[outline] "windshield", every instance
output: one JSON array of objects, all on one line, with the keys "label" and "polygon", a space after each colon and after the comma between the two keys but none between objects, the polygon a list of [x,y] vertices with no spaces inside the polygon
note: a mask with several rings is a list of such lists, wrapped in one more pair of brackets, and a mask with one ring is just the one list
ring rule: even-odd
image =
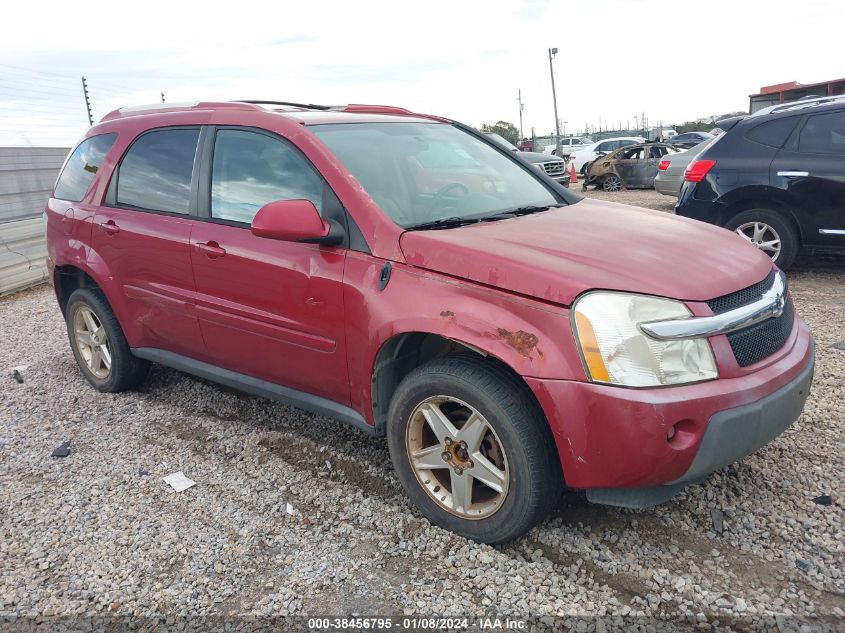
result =
[{"label": "windshield", "polygon": [[316,125],[311,129],[342,162],[384,212],[405,229],[442,220],[490,216],[526,207],[545,207],[578,201],[576,196],[553,191],[508,151],[498,149],[453,125],[438,123],[402,122]]}]

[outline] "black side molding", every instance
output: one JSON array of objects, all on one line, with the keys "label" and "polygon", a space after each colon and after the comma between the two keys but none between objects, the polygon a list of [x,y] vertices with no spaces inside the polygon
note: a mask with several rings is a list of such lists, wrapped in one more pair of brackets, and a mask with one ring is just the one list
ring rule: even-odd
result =
[{"label": "black side molding", "polygon": [[388,260],[383,266],[380,272],[379,277],[379,290],[382,291],[386,288],[390,278],[392,270],[392,263]]},{"label": "black side molding", "polygon": [[249,393],[294,406],[304,410],[338,420],[361,430],[370,435],[376,435],[376,428],[371,425],[357,412],[349,407],[327,399],[232,371],[164,350],[153,348],[133,348],[132,352],[135,356],[224,385]]}]

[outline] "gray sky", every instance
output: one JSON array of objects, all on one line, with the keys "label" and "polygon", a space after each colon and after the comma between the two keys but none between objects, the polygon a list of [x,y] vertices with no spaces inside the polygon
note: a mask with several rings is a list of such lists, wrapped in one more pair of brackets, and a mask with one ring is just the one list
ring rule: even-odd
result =
[{"label": "gray sky", "polygon": [[4,27],[0,47],[0,145],[71,145],[88,127],[79,76],[87,76],[96,121],[114,107],[159,101],[162,90],[168,101],[258,98],[323,103],[382,103],[451,117],[476,126],[503,119],[518,124],[517,89],[523,90],[525,135],[548,133],[554,126],[547,48],[559,48],[555,64],[559,115],[569,132],[589,125],[634,125],[634,115],[644,111],[652,122],[671,123],[748,108],[747,96],[765,85],[795,80],[806,83],[845,77],[841,39],[845,4],[836,0],[770,1],[533,0],[505,1],[352,2],[345,0],[202,3],[148,0],[142,3],[24,2],[4,7]]}]

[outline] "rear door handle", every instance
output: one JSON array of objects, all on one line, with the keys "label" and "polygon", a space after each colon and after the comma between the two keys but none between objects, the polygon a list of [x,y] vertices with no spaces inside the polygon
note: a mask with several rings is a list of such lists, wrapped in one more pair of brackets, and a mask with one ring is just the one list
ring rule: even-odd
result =
[{"label": "rear door handle", "polygon": [[197,243],[196,245],[197,249],[206,254],[210,259],[219,258],[225,256],[226,250],[220,246],[216,241],[210,241],[206,243]]},{"label": "rear door handle", "polygon": [[776,175],[783,177],[805,177],[809,176],[809,172],[805,171],[792,171],[788,170],[786,171],[778,171]]},{"label": "rear door handle", "polygon": [[113,220],[107,220],[109,221],[99,223],[99,226],[102,231],[110,235],[117,234],[120,230],[118,226]]}]

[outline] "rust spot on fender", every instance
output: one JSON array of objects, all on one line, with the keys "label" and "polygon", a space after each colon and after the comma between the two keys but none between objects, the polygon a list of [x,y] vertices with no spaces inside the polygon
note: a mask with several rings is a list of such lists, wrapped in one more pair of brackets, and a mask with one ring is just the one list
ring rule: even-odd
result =
[{"label": "rust spot on fender", "polygon": [[501,340],[518,352],[521,355],[527,358],[531,358],[532,351],[536,350],[538,355],[542,357],[542,353],[537,347],[539,340],[535,334],[520,330],[513,332],[503,328],[498,328],[494,337]]},{"label": "rust spot on fender", "polygon": [[445,310],[440,312],[440,316],[445,318],[454,317],[454,312],[452,311]]}]

